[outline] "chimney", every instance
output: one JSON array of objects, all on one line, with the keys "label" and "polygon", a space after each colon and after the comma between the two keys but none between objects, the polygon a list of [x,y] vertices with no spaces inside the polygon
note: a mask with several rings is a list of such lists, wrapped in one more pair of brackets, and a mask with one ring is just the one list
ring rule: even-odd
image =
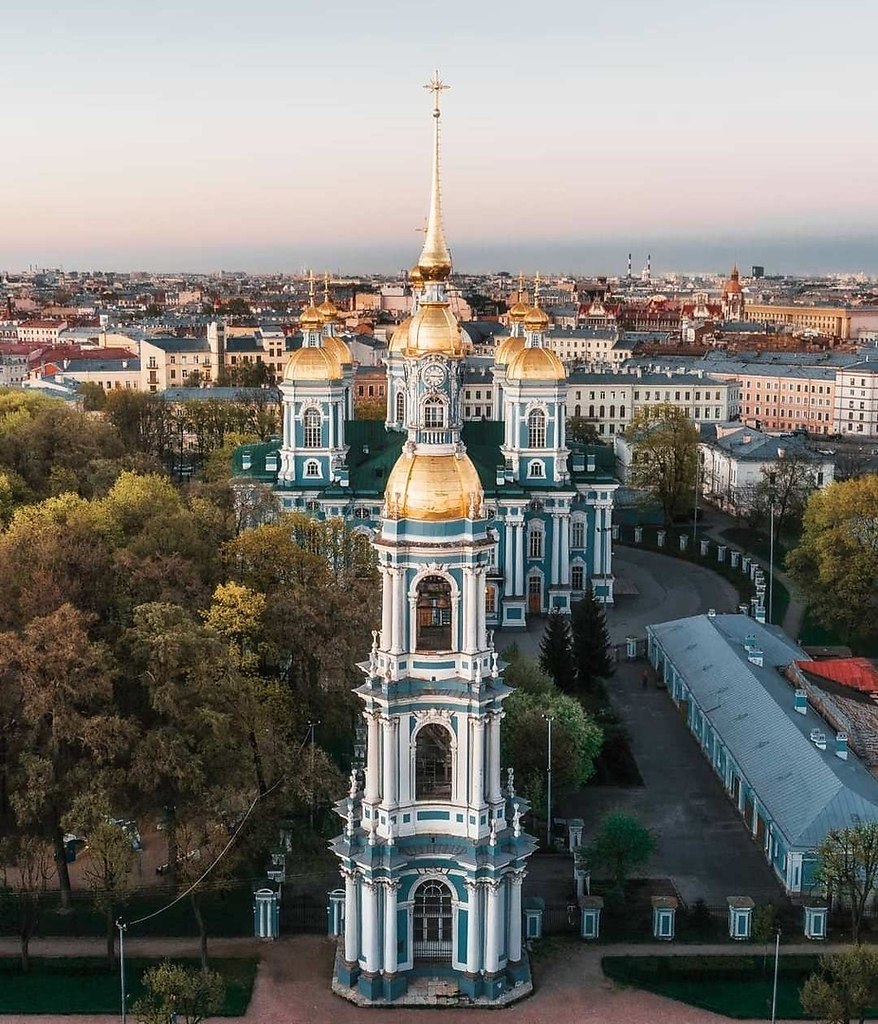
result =
[{"label": "chimney", "polygon": [[839,731],[836,736],[836,744],[835,753],[837,757],[843,760],[847,760],[848,754],[848,737],[846,732]]},{"label": "chimney", "polygon": [[709,618],[715,618],[716,616],[716,612],[715,608],[709,608],[708,612],[707,614]]},{"label": "chimney", "polygon": [[819,749],[824,750],[826,749],[826,735],[818,728],[813,728],[810,733],[810,739]]},{"label": "chimney", "polygon": [[796,689],[794,700],[794,710],[801,715],[807,715],[808,702],[807,691],[803,689]]},{"label": "chimney", "polygon": [[761,648],[753,647],[748,652],[748,661],[753,664],[760,667],[763,666],[763,652]]},{"label": "chimney", "polygon": [[743,643],[744,649],[749,652],[751,650],[756,647],[756,639],[755,634],[750,633],[745,636]]}]

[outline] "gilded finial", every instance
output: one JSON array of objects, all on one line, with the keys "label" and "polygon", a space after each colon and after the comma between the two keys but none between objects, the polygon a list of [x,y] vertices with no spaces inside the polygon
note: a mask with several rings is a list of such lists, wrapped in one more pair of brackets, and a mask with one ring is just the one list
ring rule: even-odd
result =
[{"label": "gilded finial", "polygon": [[325,302],[329,302],[329,276],[328,272],[324,272],[324,280],[323,297]]},{"label": "gilded finial", "polygon": [[433,102],[434,134],[434,149],[430,207],[423,249],[418,263],[425,280],[445,280],[451,271],[451,258],[444,238],[441,209],[440,168],[440,100],[441,92],[451,88],[442,81],[437,69],[432,80],[423,87],[432,94]]},{"label": "gilded finial", "polygon": [[534,288],[534,307],[538,309],[540,308],[539,302],[540,288],[541,281],[539,272],[537,272],[535,277]]},{"label": "gilded finial", "polygon": [[312,306],[314,305],[315,295],[314,272],[313,274],[313,268],[309,273],[309,305]]}]

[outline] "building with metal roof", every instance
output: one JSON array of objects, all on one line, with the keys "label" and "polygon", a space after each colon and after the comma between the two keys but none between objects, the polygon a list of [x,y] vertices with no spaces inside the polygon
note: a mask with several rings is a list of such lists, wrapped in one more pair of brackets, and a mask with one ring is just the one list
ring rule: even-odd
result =
[{"label": "building with metal roof", "polygon": [[785,889],[792,894],[806,894],[817,887],[818,848],[830,830],[878,820],[878,782],[848,745],[847,733],[834,731],[809,701],[783,674],[791,664],[807,662],[809,657],[776,626],[760,624],[746,615],[712,615],[708,614],[647,626],[649,658],[666,683],[668,692]]}]

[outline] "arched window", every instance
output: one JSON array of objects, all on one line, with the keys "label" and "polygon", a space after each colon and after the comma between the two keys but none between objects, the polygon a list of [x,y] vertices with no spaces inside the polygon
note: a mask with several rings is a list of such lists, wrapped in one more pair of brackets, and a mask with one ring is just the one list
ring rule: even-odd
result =
[{"label": "arched window", "polygon": [[451,628],[451,584],[442,576],[427,576],[418,584],[416,604],[417,626],[417,639],[416,650],[421,651],[450,650],[452,645]]},{"label": "arched window", "polygon": [[599,408],[599,418],[604,420],[605,416],[605,407],[606,406],[602,405]]},{"label": "arched window", "polygon": [[321,477],[320,465],[318,461],[314,460],[308,460],[305,464],[305,472],[304,474],[306,478],[317,479]]},{"label": "arched window", "polygon": [[574,519],[571,524],[571,547],[576,548],[585,548],[585,522],[581,519]]},{"label": "arched window", "polygon": [[413,917],[413,954],[416,962],[443,963],[450,963],[452,958],[453,942],[453,928],[452,895],[450,889],[442,882],[431,880],[422,883],[416,890],[414,898]]},{"label": "arched window", "polygon": [[544,412],[539,409],[533,409],[528,416],[528,448],[544,448],[546,444],[546,417]]},{"label": "arched window", "polygon": [[594,405],[589,405],[589,411],[588,415],[589,419],[594,419],[595,414],[594,411],[595,408]]},{"label": "arched window", "polygon": [[491,615],[496,614],[496,588],[490,585],[486,587],[485,596],[485,608],[486,614]]},{"label": "arched window", "polygon": [[545,478],[545,467],[543,462],[539,460],[533,460],[528,465],[528,477],[533,478]]},{"label": "arched window", "polygon": [[615,405],[610,405],[609,410],[609,415],[610,419],[615,419]]},{"label": "arched window", "polygon": [[542,558],[544,546],[543,541],[544,537],[543,530],[534,524],[529,531],[528,548],[530,558]]},{"label": "arched window", "polygon": [[321,446],[322,424],[320,412],[312,407],[304,411],[303,418],[304,435],[303,442],[305,448],[318,448]]},{"label": "arched window", "polygon": [[581,415],[581,405],[575,405],[574,410],[574,416],[576,417],[580,417]]},{"label": "arched window", "polygon": [[445,404],[439,397],[433,396],[426,399],[423,405],[424,426],[428,429],[443,429],[445,426],[445,417],[446,409]]},{"label": "arched window", "polygon": [[624,404],[620,406],[620,411],[619,415],[620,419],[624,419],[625,417],[625,408]]},{"label": "arched window", "polygon": [[404,422],[405,418],[405,396],[404,392],[401,388],[396,395],[396,411],[395,418],[398,423]]},{"label": "arched window", "polygon": [[416,737],[415,766],[415,796],[416,800],[450,800],[452,793],[453,757],[451,732],[442,725],[431,723],[420,729]]},{"label": "arched window", "polygon": [[571,564],[570,576],[571,588],[575,591],[582,591],[584,588],[584,567],[580,564]]}]

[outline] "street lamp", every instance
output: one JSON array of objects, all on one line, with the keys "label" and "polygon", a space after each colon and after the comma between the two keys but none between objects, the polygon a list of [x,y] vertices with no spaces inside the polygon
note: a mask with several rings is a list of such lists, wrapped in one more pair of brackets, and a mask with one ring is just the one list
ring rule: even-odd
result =
[{"label": "street lamp", "polygon": [[548,732],[547,755],[547,847],[551,849],[552,825],[552,728],[553,716],[543,714],[542,716],[547,722]]},{"label": "street lamp", "polygon": [[775,511],[773,499],[770,508],[770,554],[769,577],[769,583],[768,616],[767,620],[770,625],[773,620],[773,590],[774,568],[774,546],[775,534],[774,521]]},{"label": "street lamp", "polygon": [[315,733],[316,725],[321,723],[318,721],[308,721],[308,725],[310,732],[310,783],[311,793],[309,817],[309,822],[310,828],[313,832],[314,820],[315,788],[314,772],[315,756]]},{"label": "street lamp", "polygon": [[777,987],[778,983],[779,959],[779,945],[781,930],[779,926],[776,933],[776,942],[775,961],[773,987],[771,1017],[771,1024],[775,1024],[776,1020]]}]

